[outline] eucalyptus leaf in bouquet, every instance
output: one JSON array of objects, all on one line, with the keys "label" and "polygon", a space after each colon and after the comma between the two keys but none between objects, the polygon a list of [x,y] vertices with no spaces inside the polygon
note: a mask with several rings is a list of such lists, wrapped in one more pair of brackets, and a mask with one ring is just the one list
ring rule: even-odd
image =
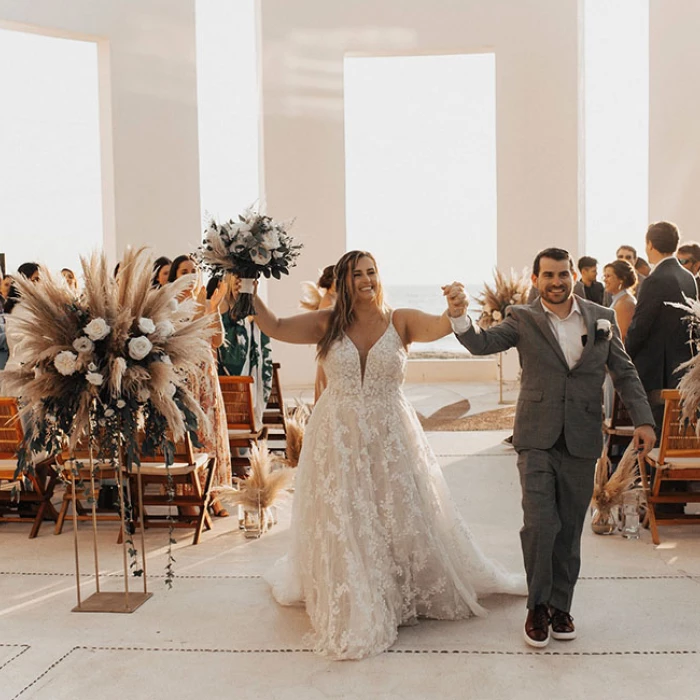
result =
[{"label": "eucalyptus leaf in bouquet", "polygon": [[202,243],[194,255],[200,263],[212,276],[220,279],[227,273],[236,274],[241,280],[241,290],[230,312],[237,321],[255,313],[253,301],[254,283],[261,275],[278,279],[289,274],[289,268],[296,265],[296,260],[302,247],[287,232],[288,225],[274,220],[249,208],[238,219],[220,223],[212,219],[205,230]]}]

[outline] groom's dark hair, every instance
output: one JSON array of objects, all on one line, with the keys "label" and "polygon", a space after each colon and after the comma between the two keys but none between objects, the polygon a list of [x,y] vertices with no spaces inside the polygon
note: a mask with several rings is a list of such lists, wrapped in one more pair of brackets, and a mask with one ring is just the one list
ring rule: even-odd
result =
[{"label": "groom's dark hair", "polygon": [[574,271],[574,262],[569,252],[563,249],[552,247],[540,251],[534,259],[532,271],[533,275],[539,276],[540,268],[540,260],[543,258],[547,258],[559,261],[566,260],[568,259],[571,271]]}]

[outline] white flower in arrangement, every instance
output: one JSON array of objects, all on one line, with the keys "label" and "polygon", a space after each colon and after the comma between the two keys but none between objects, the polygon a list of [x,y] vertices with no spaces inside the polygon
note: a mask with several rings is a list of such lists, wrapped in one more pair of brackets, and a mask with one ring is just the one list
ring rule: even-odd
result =
[{"label": "white flower in arrangement", "polygon": [[93,351],[94,347],[94,343],[89,337],[85,336],[80,336],[73,341],[72,346],[77,352],[82,353],[89,353]]},{"label": "white flower in arrangement", "polygon": [[107,417],[112,417],[115,413],[113,409],[111,408],[109,408],[105,410],[104,415]]},{"label": "white flower in arrangement", "polygon": [[164,354],[162,355],[161,356],[161,361],[166,364],[171,365],[172,365],[172,361],[169,355],[165,354]]},{"label": "white flower in arrangement", "polygon": [[128,344],[128,350],[131,358],[138,361],[144,359],[150,352],[153,346],[150,340],[144,336],[138,336],[131,339]]},{"label": "white flower in arrangement", "polygon": [[596,324],[596,330],[598,330],[606,333],[611,331],[612,325],[609,319],[597,319]]},{"label": "white flower in arrangement", "polygon": [[122,373],[126,370],[127,366],[126,360],[122,357],[117,357],[113,363],[115,371]]},{"label": "white flower in arrangement", "polygon": [[75,373],[77,366],[77,354],[67,350],[58,353],[54,359],[54,366],[59,373],[64,376],[69,376]]},{"label": "white flower in arrangement", "polygon": [[126,406],[126,402],[122,399],[118,399],[116,403],[116,406],[120,409],[124,408]]},{"label": "white flower in arrangement", "polygon": [[151,334],[156,330],[156,326],[152,320],[152,319],[145,317],[141,317],[138,322],[138,327],[141,332],[147,334]]},{"label": "white flower in arrangement", "polygon": [[155,325],[155,329],[160,336],[165,337],[169,337],[175,333],[175,328],[173,323],[169,320],[162,320]]},{"label": "white flower in arrangement", "polygon": [[177,311],[179,307],[179,303],[175,297],[168,302],[168,306],[167,308],[172,311]]},{"label": "white flower in arrangement", "polygon": [[171,398],[175,395],[177,387],[174,383],[170,382],[167,387],[165,391],[165,394]]},{"label": "white flower in arrangement", "polygon": [[104,339],[110,332],[111,328],[103,318],[99,317],[92,320],[84,329],[87,336],[93,341],[98,341]]},{"label": "white flower in arrangement", "polygon": [[103,384],[104,378],[102,374],[98,372],[91,371],[86,374],[86,380],[91,384],[95,386],[100,386]]},{"label": "white flower in arrangement", "polygon": [[90,362],[88,366],[88,370],[93,372],[97,370],[97,366],[94,362]]},{"label": "white flower in arrangement", "polygon": [[141,403],[147,402],[150,398],[150,394],[149,390],[145,387],[141,387],[138,391],[136,395],[137,400]]},{"label": "white flower in arrangement", "polygon": [[267,251],[272,251],[280,247],[280,242],[278,233],[274,230],[269,230],[262,234],[261,239],[261,244]]},{"label": "white flower in arrangement", "polygon": [[262,247],[256,247],[250,251],[250,256],[253,262],[259,265],[266,265],[270,262],[271,258],[271,252]]},{"label": "white flower in arrangement", "polygon": [[493,320],[497,322],[500,322],[503,318],[503,317],[500,311],[496,310],[494,310],[491,315]]}]

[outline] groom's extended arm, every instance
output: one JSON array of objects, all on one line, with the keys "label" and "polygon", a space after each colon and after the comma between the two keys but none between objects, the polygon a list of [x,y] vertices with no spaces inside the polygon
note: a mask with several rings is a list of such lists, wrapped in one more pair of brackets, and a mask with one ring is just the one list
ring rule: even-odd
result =
[{"label": "groom's extended arm", "polygon": [[[504,321],[488,330],[484,330],[472,323],[468,316],[457,319],[451,319],[457,340],[474,355],[488,355],[504,351],[516,345],[519,337],[518,322],[509,312]],[[467,324],[467,328],[463,331],[463,326],[460,321]]]}]

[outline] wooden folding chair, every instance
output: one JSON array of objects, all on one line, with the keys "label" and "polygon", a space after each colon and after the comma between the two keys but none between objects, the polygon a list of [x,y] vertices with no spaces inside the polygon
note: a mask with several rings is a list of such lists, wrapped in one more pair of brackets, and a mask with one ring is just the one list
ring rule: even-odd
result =
[{"label": "wooden folding chair", "polygon": [[280,363],[275,362],[272,366],[272,379],[271,392],[267,404],[263,413],[263,424],[267,429],[267,439],[269,449],[273,451],[279,450],[284,451],[286,444],[286,412],[280,379]]},{"label": "wooden folding chair", "polygon": [[267,428],[256,424],[253,399],[253,378],[249,376],[218,376],[225,407],[232,464],[235,469],[237,476],[245,476],[245,469],[249,464],[249,460],[239,454],[241,449],[249,448],[257,444],[267,436]]},{"label": "wooden folding chair", "polygon": [[[687,525],[700,524],[700,514],[666,514],[657,510],[659,504],[677,504],[700,503],[700,492],[691,490],[692,484],[700,484],[700,438],[696,433],[697,419],[685,421],[681,418],[679,390],[662,390],[662,397],[665,401],[665,408],[661,436],[658,447],[651,450],[646,459],[650,467],[650,475],[642,470],[642,482],[646,497],[649,526],[654,544],[660,544],[658,527],[668,525]],[[672,482],[677,490],[664,492],[662,486]]]},{"label": "wooden folding chair", "polygon": [[[113,480],[117,482],[117,465],[99,458],[97,454],[93,454],[93,462],[92,473],[90,466],[90,452],[86,445],[81,443],[75,449],[63,451],[57,458],[57,463],[61,478],[65,484],[64,496],[59,510],[54,533],[61,534],[69,510],[73,503],[73,485],[76,485],[75,503],[76,513],[76,520],[81,521],[92,520],[92,505],[89,500],[94,499],[99,503],[101,491],[105,488],[104,480]],[[100,521],[121,521],[121,514],[116,503],[114,508],[103,508],[96,504],[95,520]],[[92,489],[93,480],[95,485],[94,493]]]},{"label": "wooden folding chair", "polygon": [[[167,468],[162,454],[140,456],[141,465],[140,470],[134,465],[127,474],[134,513],[134,527],[138,525],[139,518],[143,517],[145,527],[195,528],[192,544],[198,544],[203,531],[213,528],[208,509],[216,463],[216,458],[205,453],[194,453],[191,440],[187,437],[175,445],[175,462]],[[177,508],[177,514],[168,513],[171,507]],[[159,511],[148,510],[159,506]]]},{"label": "wooden folding chair", "polygon": [[37,536],[44,519],[56,520],[58,515],[51,502],[58,476],[52,456],[37,459],[34,464],[34,473],[14,477],[18,466],[17,453],[23,438],[23,430],[18,415],[16,398],[2,397],[0,401],[0,522],[32,522],[29,539]]},{"label": "wooden folding chair", "polygon": [[632,439],[635,428],[631,418],[617,391],[613,391],[613,397],[611,414],[610,418],[606,418],[603,422],[604,443],[603,454],[606,455],[611,464],[615,464],[619,460]]}]

